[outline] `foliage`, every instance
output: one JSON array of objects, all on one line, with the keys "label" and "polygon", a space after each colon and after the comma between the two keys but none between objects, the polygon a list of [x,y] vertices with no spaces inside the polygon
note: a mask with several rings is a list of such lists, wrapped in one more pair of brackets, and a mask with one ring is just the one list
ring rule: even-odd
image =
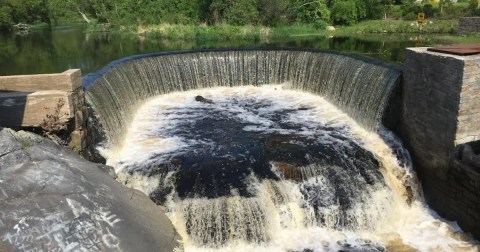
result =
[{"label": "foliage", "polygon": [[419,25],[416,21],[388,20],[372,20],[358,23],[355,26],[343,27],[343,29],[338,29],[338,33],[345,33],[349,34],[354,33],[423,33],[443,33],[456,34],[458,27],[458,20],[437,20],[429,22],[423,25]]},{"label": "foliage", "polygon": [[230,5],[226,8],[225,13],[225,19],[227,23],[234,25],[238,25],[255,24],[258,22],[259,16],[257,9],[256,2],[255,0],[244,0],[242,1],[232,1]]},{"label": "foliage", "polygon": [[408,0],[404,0],[401,5],[392,5],[393,1],[399,4],[399,0],[1,0],[0,11],[0,30],[11,30],[14,25],[19,23],[34,24],[40,23],[49,24],[89,23],[91,31],[103,30],[107,28],[167,24],[198,25],[258,25],[270,27],[298,24],[310,24],[322,30],[329,23],[348,25],[356,23],[364,20],[381,19],[386,16],[408,20],[415,20],[419,12],[425,12],[429,18],[454,19],[464,15],[479,15],[478,0],[459,0],[464,2],[454,4],[448,0],[441,0],[440,4],[425,0],[425,4]]},{"label": "foliage", "polygon": [[356,0],[356,7],[357,11],[358,21],[363,20],[370,19],[368,20],[375,19],[382,19],[385,13],[390,7],[392,3],[392,0]]},{"label": "foliage", "polygon": [[384,6],[389,6],[391,0],[385,0],[383,2],[376,0],[336,0],[332,2],[331,12],[332,10],[332,20],[334,24],[345,25],[350,25],[358,22],[363,20],[372,19],[378,19],[382,18],[386,10]]},{"label": "foliage", "polygon": [[0,30],[7,30],[12,29],[12,24],[23,23],[27,23],[31,24],[41,22],[49,23],[50,21],[48,14],[48,9],[47,0],[2,0],[0,7]]},{"label": "foliage", "polygon": [[330,11],[327,6],[327,3],[323,0],[293,0],[292,7],[293,11],[293,15],[296,22],[303,23],[314,23],[320,21],[330,21]]},{"label": "foliage", "polygon": [[259,19],[260,23],[270,26],[274,26],[282,24],[287,22],[289,13],[290,4],[290,0],[258,0]]},{"label": "foliage", "polygon": [[337,24],[346,25],[350,25],[356,23],[358,20],[357,10],[355,1],[349,0],[339,0],[341,1],[337,1],[333,4],[332,11],[332,18],[334,23]]},{"label": "foliage", "polygon": [[403,19],[408,20],[416,20],[417,18],[418,13],[422,12],[422,6],[419,4],[408,1],[404,1],[401,7],[401,12]]},{"label": "foliage", "polygon": [[480,16],[480,1],[478,0],[471,0],[469,1],[468,2],[468,6],[467,8],[470,15],[475,16]]},{"label": "foliage", "polygon": [[438,10],[439,9],[434,8],[432,4],[427,4],[423,5],[423,10],[422,10],[425,14],[425,18],[431,18],[435,16]]}]

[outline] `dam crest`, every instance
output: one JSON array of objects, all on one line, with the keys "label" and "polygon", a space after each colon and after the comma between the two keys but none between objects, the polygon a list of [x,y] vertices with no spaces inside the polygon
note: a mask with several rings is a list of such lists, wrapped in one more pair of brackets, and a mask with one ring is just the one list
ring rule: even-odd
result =
[{"label": "dam crest", "polygon": [[401,80],[401,68],[397,65],[389,64],[370,58],[355,55],[328,51],[308,50],[246,50],[223,50],[172,52],[135,56],[114,62],[100,71],[84,78],[84,87],[86,91],[86,101],[95,112],[109,142],[113,144],[122,136],[138,105],[150,97],[177,91],[224,86],[229,87],[248,85],[258,86],[268,84],[290,83],[290,88],[304,91],[323,96],[366,128],[374,130],[380,125],[392,93]]}]

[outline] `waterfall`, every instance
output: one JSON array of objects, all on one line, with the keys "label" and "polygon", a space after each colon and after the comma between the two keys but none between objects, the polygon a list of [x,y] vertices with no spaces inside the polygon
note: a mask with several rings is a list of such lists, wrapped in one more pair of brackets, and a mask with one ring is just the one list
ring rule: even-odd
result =
[{"label": "waterfall", "polygon": [[232,86],[274,84],[290,82],[292,88],[306,91],[323,96],[368,129],[375,130],[381,122],[382,117],[392,91],[399,80],[401,72],[398,66],[384,63],[374,59],[334,52],[310,50],[305,51],[289,50],[220,50],[160,53],[136,56],[116,61],[98,72],[84,78],[84,85],[87,103],[91,106],[110,144],[117,144],[122,138],[138,106],[146,100],[157,95],[178,91],[221,86],[234,87]]},{"label": "waterfall", "polygon": [[386,110],[391,108],[390,99],[402,75],[399,67],[363,57],[340,53],[311,50],[218,50],[162,53],[136,56],[120,60],[85,78],[86,99],[108,143],[102,150],[108,165],[114,167],[120,183],[142,191],[156,203],[163,206],[182,239],[186,251],[410,251],[476,251],[476,245],[460,235],[455,225],[440,220],[424,205],[409,155],[396,137],[382,126]]},{"label": "waterfall", "polygon": [[204,88],[166,94],[147,100],[138,108],[119,147],[112,146],[104,151],[108,165],[114,167],[120,183],[142,191],[158,204],[164,206],[168,216],[181,236],[185,251],[395,251],[404,249],[426,251],[474,251],[472,245],[458,238],[454,226],[436,219],[423,204],[417,181],[407,152],[392,133],[379,128],[379,133],[367,131],[346,114],[320,96],[291,88],[291,82],[279,85]]}]

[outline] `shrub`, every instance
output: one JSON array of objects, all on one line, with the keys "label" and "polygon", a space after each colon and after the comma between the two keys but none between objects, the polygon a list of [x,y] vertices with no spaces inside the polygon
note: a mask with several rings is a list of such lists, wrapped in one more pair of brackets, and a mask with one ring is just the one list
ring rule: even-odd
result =
[{"label": "shrub", "polygon": [[478,0],[471,0],[468,2],[468,6],[467,8],[470,15],[475,16],[480,16],[480,7],[479,9],[480,2],[479,4]]},{"label": "shrub", "polygon": [[314,28],[321,30],[325,30],[329,24],[326,22],[322,20],[318,20],[320,21],[317,21],[313,24]]},{"label": "shrub", "polygon": [[62,145],[66,145],[69,143],[63,139],[59,136],[67,130],[67,123],[63,120],[66,114],[61,114],[61,111],[65,104],[65,102],[63,99],[59,99],[53,112],[46,115],[46,117],[40,125],[42,129],[43,136],[48,138],[57,144]]},{"label": "shrub", "polygon": [[426,18],[433,18],[437,11],[437,9],[432,6],[434,5],[430,4],[425,4],[423,7],[423,11],[425,14]]},{"label": "shrub", "polygon": [[350,0],[344,1],[340,0],[340,1],[335,2],[332,8],[332,19],[334,23],[335,24],[348,25],[356,23],[358,19],[357,13],[356,4],[355,2]]},{"label": "shrub", "polygon": [[402,4],[401,9],[402,15],[404,20],[416,20],[418,16],[418,13],[422,12],[422,6],[419,5],[419,4],[408,2],[410,1],[406,1]]}]

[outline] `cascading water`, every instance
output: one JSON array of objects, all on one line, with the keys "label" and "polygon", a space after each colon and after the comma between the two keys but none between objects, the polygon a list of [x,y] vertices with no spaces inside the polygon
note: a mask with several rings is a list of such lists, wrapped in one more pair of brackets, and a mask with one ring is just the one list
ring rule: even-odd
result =
[{"label": "cascading water", "polygon": [[85,77],[86,99],[97,115],[110,144],[116,145],[126,131],[138,106],[150,97],[171,92],[222,86],[262,85],[283,83],[289,81],[292,89],[299,89],[322,95],[365,127],[375,129],[380,121],[395,84],[399,81],[401,72],[398,66],[388,64],[372,59],[338,53],[315,51],[275,50],[220,50],[212,51],[155,54],[135,57],[114,63],[97,73]]},{"label": "cascading water", "polygon": [[[388,100],[400,74],[398,70],[381,64],[343,55],[320,52],[280,51],[218,51],[142,58],[121,64],[102,76],[87,92],[87,99],[105,130],[108,143],[102,150],[108,164],[114,166],[120,182],[145,192],[156,203],[165,206],[168,215],[182,237],[185,251],[405,251],[476,251],[477,247],[452,225],[440,220],[423,204],[408,154],[393,134],[382,128],[381,121]],[[283,84],[256,87],[261,84],[279,84]]]},{"label": "cascading water", "polygon": [[[115,167],[120,182],[143,191],[159,204],[165,205],[169,216],[183,238],[186,250],[231,250],[302,251],[309,249],[315,251],[380,251],[405,247],[434,249],[469,249],[468,243],[448,237],[450,226],[432,217],[421,201],[408,157],[393,136],[384,131],[379,135],[365,131],[347,116],[320,97],[297,91],[283,90],[283,86],[256,87],[248,86],[233,88],[216,88],[174,93],[149,100],[139,110],[124,141],[123,147],[117,150],[107,150],[108,164]],[[195,96],[199,94],[213,101],[209,103],[195,102]],[[410,215],[416,215],[416,219],[410,222]],[[435,243],[428,240],[435,236]],[[419,227],[424,222],[427,227]]]}]

